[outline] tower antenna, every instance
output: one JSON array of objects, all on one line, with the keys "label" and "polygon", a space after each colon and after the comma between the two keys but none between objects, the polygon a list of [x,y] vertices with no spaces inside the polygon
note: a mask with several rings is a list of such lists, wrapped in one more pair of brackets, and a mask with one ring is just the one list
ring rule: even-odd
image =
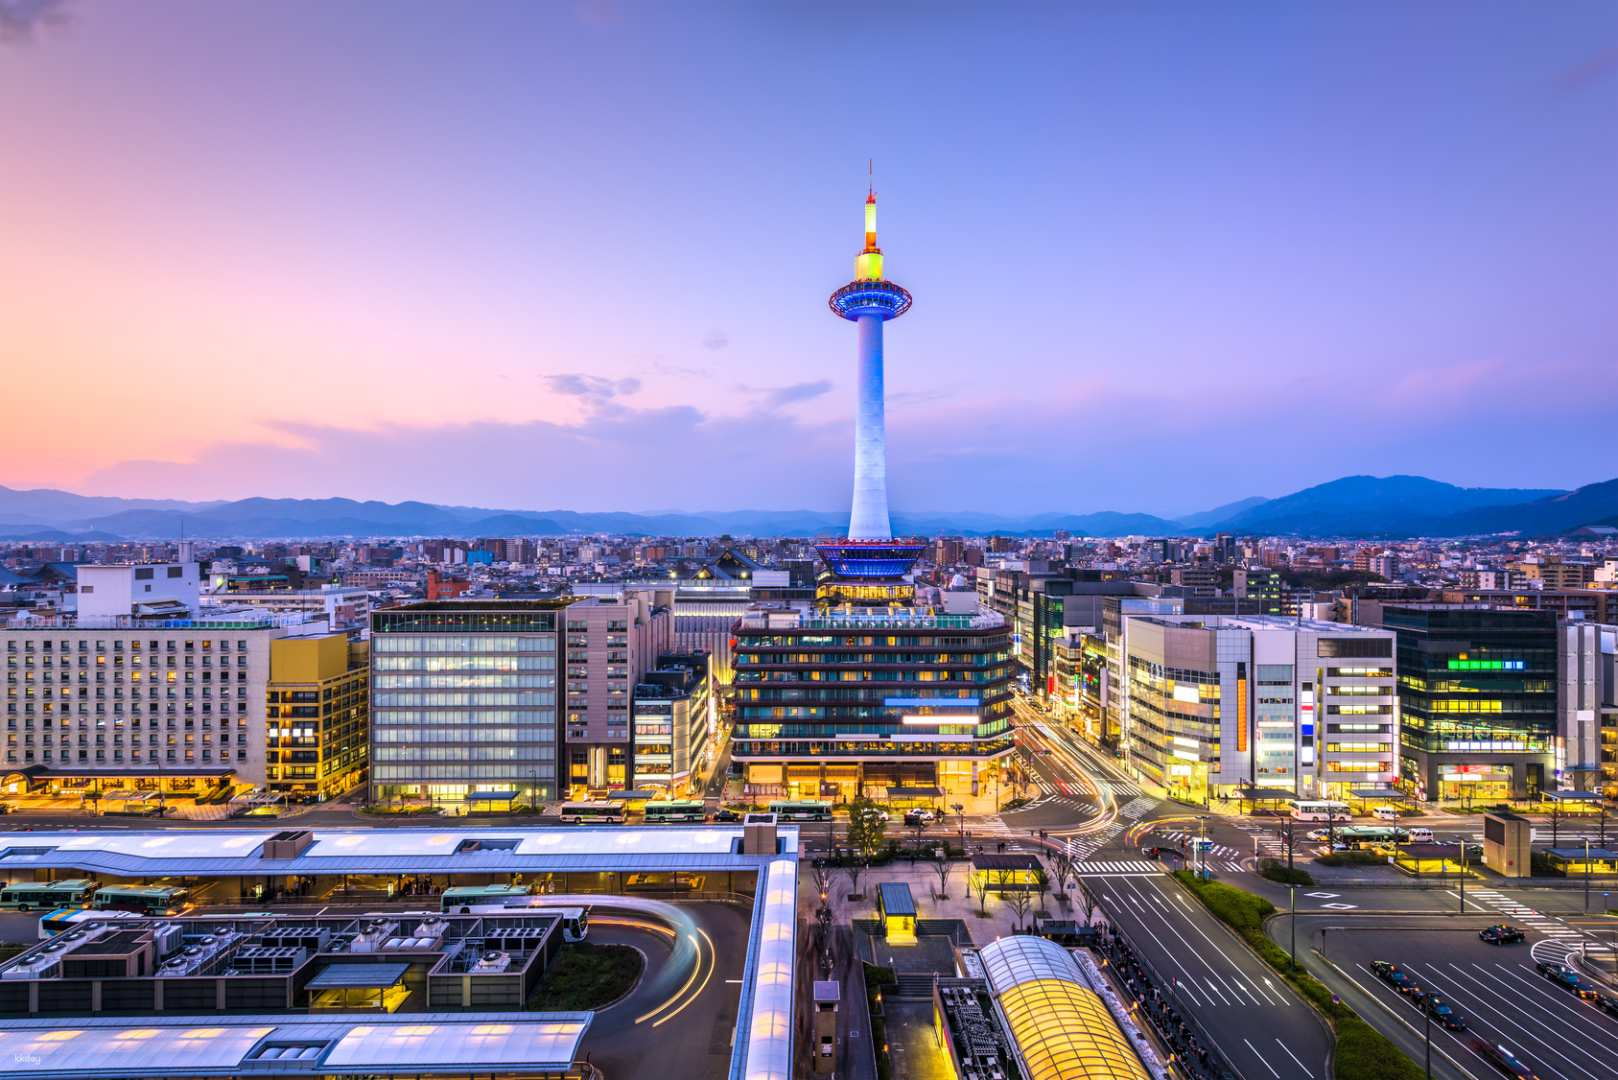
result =
[{"label": "tower antenna", "polygon": [[874,159],[868,158],[868,194],[874,194]]}]

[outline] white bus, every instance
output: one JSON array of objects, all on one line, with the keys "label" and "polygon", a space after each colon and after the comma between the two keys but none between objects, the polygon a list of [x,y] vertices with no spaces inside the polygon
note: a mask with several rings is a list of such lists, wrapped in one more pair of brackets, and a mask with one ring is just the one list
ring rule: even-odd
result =
[{"label": "white bus", "polygon": [[566,803],[561,807],[560,814],[561,820],[565,823],[598,824],[623,824],[627,818],[625,804],[622,800],[598,800],[593,801]]},{"label": "white bus", "polygon": [[1290,813],[1294,819],[1302,821],[1347,822],[1352,819],[1348,804],[1334,801],[1300,801],[1295,803]]}]

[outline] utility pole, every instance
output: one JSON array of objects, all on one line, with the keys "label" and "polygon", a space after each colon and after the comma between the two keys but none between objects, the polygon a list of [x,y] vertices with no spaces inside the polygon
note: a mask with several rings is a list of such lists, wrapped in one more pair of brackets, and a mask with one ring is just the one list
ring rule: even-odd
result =
[{"label": "utility pole", "polygon": [[1425,1075],[1430,1080],[1432,1075],[1431,1060],[1431,1020],[1432,1016],[1430,1007],[1423,1002],[1424,1020],[1425,1060]]},{"label": "utility pole", "polygon": [[1459,842],[1461,850],[1461,872],[1459,882],[1460,913],[1465,915],[1465,897],[1464,893],[1467,871],[1468,841],[1464,834]]},{"label": "utility pole", "polygon": [[1297,966],[1296,955],[1296,884],[1289,884],[1289,914],[1290,948],[1291,963],[1295,970]]},{"label": "utility pole", "polygon": [[1584,862],[1584,883],[1583,912],[1588,914],[1589,908],[1591,877],[1590,839],[1586,836],[1584,840],[1585,857]]}]

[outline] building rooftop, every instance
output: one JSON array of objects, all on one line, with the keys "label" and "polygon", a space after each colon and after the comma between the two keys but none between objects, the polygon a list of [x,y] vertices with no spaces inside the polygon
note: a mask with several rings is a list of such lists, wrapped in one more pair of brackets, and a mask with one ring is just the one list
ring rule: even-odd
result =
[{"label": "building rooftop", "polygon": [[176,1076],[237,1076],[247,1073],[286,1076],[405,1073],[412,1075],[549,1072],[563,1070],[575,1060],[591,1013],[537,1014],[521,1012],[476,1015],[429,1013],[333,1017],[253,1015],[125,1018],[103,1017],[62,1020],[10,1020],[0,1034],[0,1053],[8,1063],[7,1076],[28,1080],[129,1077],[133,1059],[142,1074]]},{"label": "building rooftop", "polygon": [[[129,877],[285,873],[320,874],[425,872],[472,873],[730,869],[755,871],[771,857],[741,855],[742,826],[706,825],[702,826],[568,826],[507,829],[360,828],[312,830],[310,843],[290,859],[265,859],[262,853],[264,842],[277,836],[278,830],[184,829],[97,832],[44,831],[0,833],[0,870],[30,867],[98,872]],[[782,851],[796,853],[797,827],[783,824],[778,831]]]}]

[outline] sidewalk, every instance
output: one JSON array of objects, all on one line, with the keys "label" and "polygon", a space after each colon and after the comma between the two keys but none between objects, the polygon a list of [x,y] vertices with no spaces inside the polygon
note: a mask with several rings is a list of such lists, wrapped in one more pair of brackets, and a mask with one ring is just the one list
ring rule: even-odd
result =
[{"label": "sidewalk", "polygon": [[[919,860],[912,869],[907,860],[899,859],[885,866],[870,869],[861,874],[859,884],[862,900],[848,901],[848,877],[839,871],[832,871],[831,903],[837,924],[876,917],[876,899],[880,883],[900,882],[908,885],[916,904],[919,919],[959,919],[965,924],[974,945],[980,946],[1015,932],[1017,919],[1009,904],[991,891],[987,903],[987,916],[980,916],[980,901],[975,887],[969,900],[965,894],[970,862],[964,860],[951,862],[947,898],[937,898],[939,879],[934,863]],[[1069,919],[1076,917],[1071,910],[1060,907],[1055,898],[1054,888],[1046,894],[1046,908],[1050,918]],[[1029,929],[1041,902],[1036,892],[1022,929]],[[806,917],[813,921],[812,906]],[[812,897],[813,889],[804,890]]]}]

